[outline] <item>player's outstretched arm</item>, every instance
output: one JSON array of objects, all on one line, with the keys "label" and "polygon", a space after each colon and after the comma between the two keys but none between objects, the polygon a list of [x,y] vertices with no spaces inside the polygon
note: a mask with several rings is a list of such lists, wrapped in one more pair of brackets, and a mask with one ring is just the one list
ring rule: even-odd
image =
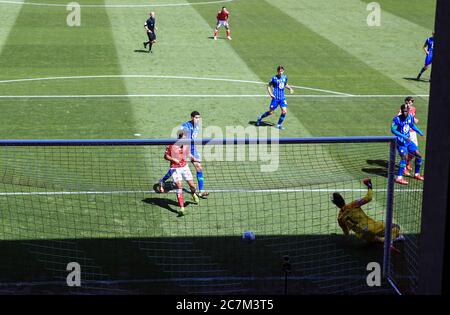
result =
[{"label": "player's outstretched arm", "polygon": [[293,94],[294,92],[293,88],[289,85],[287,83],[285,86],[290,92],[290,94]]},{"label": "player's outstretched arm", "polygon": [[356,208],[354,207],[360,207],[368,203],[372,200],[373,196],[372,184],[371,180],[367,178],[368,179],[364,179],[363,182],[368,188],[367,194],[362,198],[354,201],[350,204],[350,207]]},{"label": "player's outstretched arm", "polygon": [[422,131],[416,126],[414,122],[413,121],[410,125],[411,129],[412,129],[418,133],[418,134],[422,136],[424,135]]},{"label": "player's outstretched arm", "polygon": [[372,183],[370,178],[366,178],[363,180],[363,184],[367,186],[369,188],[367,189],[371,189],[373,188]]}]

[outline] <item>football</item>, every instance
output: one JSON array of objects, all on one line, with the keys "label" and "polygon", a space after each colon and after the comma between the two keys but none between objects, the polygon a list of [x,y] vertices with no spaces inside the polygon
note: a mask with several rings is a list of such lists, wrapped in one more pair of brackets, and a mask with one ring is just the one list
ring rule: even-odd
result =
[{"label": "football", "polygon": [[255,234],[251,231],[245,231],[242,236],[243,240],[250,241],[254,241],[255,239]]}]

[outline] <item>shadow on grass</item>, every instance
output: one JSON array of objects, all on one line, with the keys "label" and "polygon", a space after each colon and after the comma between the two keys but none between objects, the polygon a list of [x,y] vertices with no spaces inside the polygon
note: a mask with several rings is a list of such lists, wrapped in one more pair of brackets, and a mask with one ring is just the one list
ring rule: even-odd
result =
[{"label": "shadow on grass", "polygon": [[[178,210],[172,208],[171,206],[173,206],[179,209],[179,205],[177,201],[171,199],[165,198],[146,198],[141,201],[143,202],[151,205],[155,205],[165,209],[171,212],[178,214]],[[194,203],[189,201],[185,201],[185,203],[184,203],[186,207],[190,205],[191,204],[196,204]]]},{"label": "shadow on grass", "polygon": [[[275,124],[270,122],[261,121],[259,126],[275,126]],[[256,126],[256,121],[249,121],[248,124]]]},{"label": "shadow on grass", "polygon": [[374,175],[381,176],[387,178],[388,176],[388,161],[384,160],[368,160],[366,161],[369,165],[374,166],[376,167],[368,168],[362,168],[361,170],[366,173]]},{"label": "shadow on grass", "polygon": [[147,50],[141,49],[137,49],[139,50],[134,50],[135,53],[149,53],[149,51]]},{"label": "shadow on grass", "polygon": [[[226,39],[228,38],[219,36],[218,35],[217,40],[228,40]],[[208,36],[210,37],[206,37],[209,39],[214,40],[214,36]]]},{"label": "shadow on grass", "polygon": [[421,82],[425,82],[427,83],[429,82],[429,78],[428,80],[426,79],[421,79],[423,78],[418,79],[415,77],[404,77],[403,79],[411,81]]}]

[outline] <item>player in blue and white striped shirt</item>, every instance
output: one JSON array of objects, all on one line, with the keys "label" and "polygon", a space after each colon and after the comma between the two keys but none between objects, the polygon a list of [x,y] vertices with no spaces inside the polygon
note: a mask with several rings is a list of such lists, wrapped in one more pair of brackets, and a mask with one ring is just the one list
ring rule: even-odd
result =
[{"label": "player in blue and white striped shirt", "polygon": [[272,99],[270,105],[270,109],[259,117],[258,118],[256,125],[259,126],[262,119],[268,116],[273,114],[275,109],[280,105],[281,113],[277,126],[278,129],[286,129],[282,125],[286,115],[288,105],[285,96],[284,89],[288,88],[291,94],[294,92],[287,82],[289,81],[286,75],[284,75],[284,67],[281,65],[277,67],[277,75],[273,76],[271,80],[268,84],[267,89],[269,94]]}]

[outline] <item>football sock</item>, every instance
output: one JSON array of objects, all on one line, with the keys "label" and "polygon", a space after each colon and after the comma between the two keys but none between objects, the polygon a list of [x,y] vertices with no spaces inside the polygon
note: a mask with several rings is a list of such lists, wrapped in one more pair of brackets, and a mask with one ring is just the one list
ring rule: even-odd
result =
[{"label": "football sock", "polygon": [[226,32],[227,37],[230,37],[230,32],[228,29]]},{"label": "football sock", "polygon": [[[403,174],[403,172],[406,167],[406,160],[404,160],[402,159],[399,164],[398,173],[399,174],[397,174],[399,178],[401,178]],[[417,164],[417,159],[416,162]]]},{"label": "football sock", "polygon": [[152,44],[153,43],[149,42],[149,53],[152,49]]},{"label": "football sock", "polygon": [[425,67],[423,67],[419,73],[418,76],[418,78],[420,78],[422,74],[426,71]]},{"label": "football sock", "polygon": [[279,117],[278,125],[280,125],[280,127],[283,122],[285,118],[286,114],[281,114],[280,119]]},{"label": "football sock", "polygon": [[183,193],[182,189],[178,189],[177,192],[177,197],[179,205],[182,208],[184,208],[184,202]]},{"label": "football sock", "polygon": [[411,161],[414,157],[412,154],[408,154],[407,159],[407,165],[409,165]]},{"label": "football sock", "polygon": [[422,165],[422,159],[417,157],[415,163],[415,173],[418,174],[420,173],[421,163]]},{"label": "football sock", "polygon": [[268,111],[266,112],[265,113],[261,115],[259,119],[262,119],[268,116],[269,116],[269,112]]},{"label": "football sock", "polygon": [[167,181],[171,176],[172,175],[172,171],[170,168],[168,171],[160,181],[160,182],[164,182],[163,183]]},{"label": "football sock", "polygon": [[203,190],[204,182],[203,172],[202,171],[198,171],[197,174],[197,178],[199,190],[201,191]]}]

